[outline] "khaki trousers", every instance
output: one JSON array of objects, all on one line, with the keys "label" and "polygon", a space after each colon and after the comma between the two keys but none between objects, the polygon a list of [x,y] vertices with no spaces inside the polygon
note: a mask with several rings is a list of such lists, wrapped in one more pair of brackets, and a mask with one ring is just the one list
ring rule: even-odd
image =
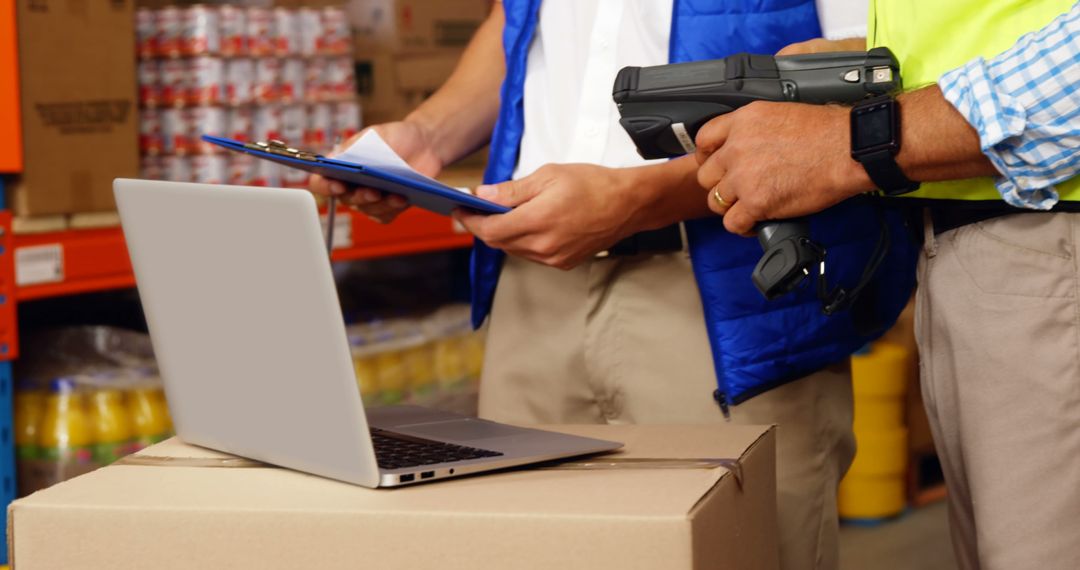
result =
[{"label": "khaki trousers", "polygon": [[[698,291],[686,253],[599,260],[565,272],[510,257],[504,266],[493,307],[480,392],[480,415],[491,419],[528,424],[613,423],[715,424],[718,434],[728,425],[712,396],[717,384]],[[778,472],[781,563],[784,570],[838,568],[836,489],[854,454],[850,373],[846,363],[765,393],[731,409],[731,422],[749,424],[778,424]]]},{"label": "khaki trousers", "polygon": [[934,236],[929,226],[920,263],[916,323],[924,399],[948,488],[952,538],[961,567],[967,570],[1080,569],[1080,273],[1077,256],[1080,239],[1080,214],[1024,213],[976,223]]}]

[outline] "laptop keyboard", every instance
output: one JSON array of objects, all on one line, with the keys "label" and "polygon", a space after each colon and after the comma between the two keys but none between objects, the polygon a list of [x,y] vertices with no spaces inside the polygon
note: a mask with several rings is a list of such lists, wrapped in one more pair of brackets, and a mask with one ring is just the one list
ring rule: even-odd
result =
[{"label": "laptop keyboard", "polygon": [[438,442],[376,429],[372,429],[371,434],[378,466],[383,469],[396,469],[483,458],[502,456],[500,452]]}]

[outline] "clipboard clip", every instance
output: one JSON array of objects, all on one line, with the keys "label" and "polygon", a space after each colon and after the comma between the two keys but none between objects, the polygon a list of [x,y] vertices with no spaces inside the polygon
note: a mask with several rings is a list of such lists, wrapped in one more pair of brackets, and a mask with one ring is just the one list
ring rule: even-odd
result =
[{"label": "clipboard clip", "polygon": [[[290,147],[280,140],[272,139],[268,141],[257,141],[243,144],[245,149],[263,152],[318,164],[320,157],[315,153]],[[333,235],[335,224],[336,201],[335,196],[330,195],[327,213],[326,248],[329,253],[333,253]]]},{"label": "clipboard clip", "polygon": [[315,153],[290,147],[280,140],[272,139],[266,142],[260,141],[244,144],[244,147],[250,150],[260,151],[296,159],[312,162],[318,162],[319,156]]}]

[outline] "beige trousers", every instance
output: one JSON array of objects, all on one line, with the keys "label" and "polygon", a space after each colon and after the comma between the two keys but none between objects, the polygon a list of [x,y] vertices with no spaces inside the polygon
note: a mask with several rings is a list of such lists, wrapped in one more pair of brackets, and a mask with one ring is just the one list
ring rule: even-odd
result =
[{"label": "beige trousers", "polygon": [[967,570],[1080,569],[1080,272],[1077,257],[1080,240],[1080,214],[1029,213],[1003,217],[966,226],[935,236],[929,227],[919,268],[916,326],[925,403],[947,483],[953,543],[961,568]]},{"label": "beige trousers", "polygon": [[[712,396],[716,381],[698,290],[685,252],[664,255],[596,260],[567,273],[510,257],[504,266],[493,307],[480,395],[480,415],[497,420],[522,423],[614,423],[715,424],[718,432],[728,425]],[[850,371],[846,364],[825,370],[771,391],[731,408],[731,422],[750,424],[778,424],[778,471],[781,560],[784,570],[838,568],[836,489],[854,454]]]}]

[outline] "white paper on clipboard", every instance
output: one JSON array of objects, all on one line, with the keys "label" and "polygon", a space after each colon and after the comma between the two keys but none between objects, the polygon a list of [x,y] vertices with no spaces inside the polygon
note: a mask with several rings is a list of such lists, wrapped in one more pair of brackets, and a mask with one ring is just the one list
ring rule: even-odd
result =
[{"label": "white paper on clipboard", "polygon": [[[443,185],[434,179],[424,175],[415,170],[390,147],[374,129],[370,129],[341,153],[333,156],[333,159],[361,164],[391,173],[410,180]],[[459,191],[468,194],[473,194],[469,188],[454,188]]]}]

